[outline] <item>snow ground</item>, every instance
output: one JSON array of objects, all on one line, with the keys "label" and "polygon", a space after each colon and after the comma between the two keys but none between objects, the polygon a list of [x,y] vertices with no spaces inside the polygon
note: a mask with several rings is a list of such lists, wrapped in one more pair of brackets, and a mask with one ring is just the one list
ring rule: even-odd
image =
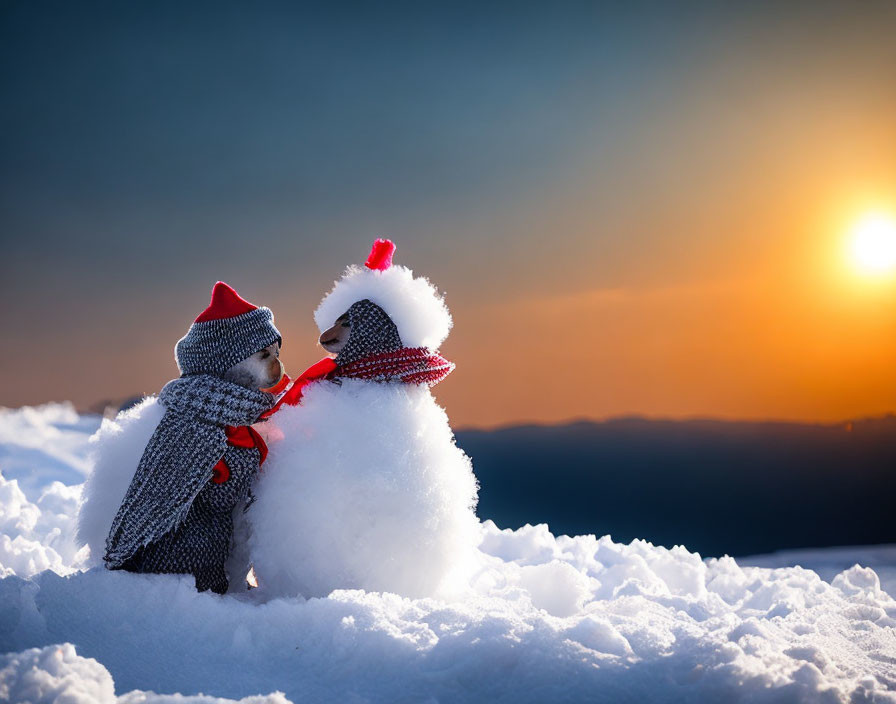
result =
[{"label": "snow ground", "polygon": [[33,501],[45,487],[55,480],[69,487],[82,483],[89,468],[88,439],[100,427],[101,417],[97,415],[79,415],[70,403],[53,403],[38,407],[24,407],[16,409],[0,408],[0,468],[7,479],[16,479],[22,489]]},{"label": "snow ground", "polygon": [[545,525],[503,531],[488,520],[480,526],[479,566],[464,593],[452,600],[410,599],[390,593],[339,590],[322,599],[265,599],[260,590],[234,595],[196,594],[190,578],[83,570],[88,556],[75,542],[75,515],[88,458],[88,437],[99,425],[98,417],[80,416],[66,403],[0,413],[0,644],[0,701],[112,702],[170,702],[208,702],[252,697],[247,702],[307,701],[312,702],[546,702],[721,702],[896,702],[896,601],[880,587],[879,570],[892,590],[895,547],[791,552],[736,561],[730,558],[704,560],[683,548],[664,549],[638,540],[626,546],[593,536],[553,536]]},{"label": "snow ground", "polygon": [[856,564],[873,569],[879,577],[882,589],[892,596],[896,596],[896,545],[874,545],[870,546],[854,546],[832,547],[820,549],[786,550],[770,554],[738,558],[738,564],[770,568],[787,567],[801,565],[814,571],[826,582],[830,582],[840,573]]}]

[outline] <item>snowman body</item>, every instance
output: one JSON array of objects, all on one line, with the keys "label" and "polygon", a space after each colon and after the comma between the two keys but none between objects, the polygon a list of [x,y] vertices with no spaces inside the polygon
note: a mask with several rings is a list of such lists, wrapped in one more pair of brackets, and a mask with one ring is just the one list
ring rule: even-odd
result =
[{"label": "snowman body", "polygon": [[271,443],[269,457],[255,487],[256,501],[247,515],[250,526],[249,547],[260,589],[271,596],[323,597],[338,588],[391,592],[410,597],[449,595],[461,589],[474,563],[480,525],[475,515],[477,484],[469,458],[456,446],[446,413],[435,401],[429,389],[452,370],[454,365],[434,352],[450,332],[452,321],[442,295],[425,277],[415,277],[408,267],[391,265],[395,246],[387,240],[376,241],[364,267],[349,266],[314,313],[321,334],[345,319],[351,332],[325,376],[305,385],[297,383],[285,396],[287,402],[271,419],[282,439]]},{"label": "snowman body", "polygon": [[456,446],[447,416],[425,385],[346,379],[315,382],[308,387],[300,405],[283,408],[274,419],[284,438],[271,446],[268,460],[255,488],[257,499],[247,516],[251,525],[250,549],[260,587],[270,596],[325,596],[337,588],[392,592],[411,597],[433,596],[451,589],[467,568],[479,530],[474,510],[478,486],[468,457]]}]

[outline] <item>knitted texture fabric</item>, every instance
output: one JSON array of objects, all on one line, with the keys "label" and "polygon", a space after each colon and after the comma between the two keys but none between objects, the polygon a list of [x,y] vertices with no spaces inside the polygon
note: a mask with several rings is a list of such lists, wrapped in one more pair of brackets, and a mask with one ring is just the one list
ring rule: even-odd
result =
[{"label": "knitted texture fabric", "polygon": [[392,352],[401,349],[403,345],[396,325],[382,308],[369,300],[365,299],[352,304],[347,313],[351,329],[349,339],[335,359],[336,364],[341,366],[371,355]]},{"label": "knitted texture fabric", "polygon": [[432,386],[436,385],[455,369],[455,365],[437,353],[432,353],[426,348],[402,348],[396,351],[367,356],[336,368],[330,375],[334,378],[352,378],[386,382],[391,381]]},{"label": "knitted texture fabric", "polygon": [[[158,400],[167,410],[147,445],[124,499],[116,515],[106,542],[106,568],[134,571],[193,574],[199,590],[227,591],[227,580],[224,568],[229,552],[233,529],[232,512],[245,498],[261,463],[258,447],[239,447],[228,445],[226,426],[248,426],[273,405],[273,396],[206,375],[196,375],[171,381],[162,390]],[[223,456],[229,470],[229,480],[219,484],[212,482],[213,468]]]},{"label": "knitted texture fabric", "polygon": [[236,364],[275,342],[282,341],[281,334],[275,326],[272,311],[266,307],[259,307],[242,314],[227,318],[194,322],[185,336],[178,341],[175,348],[175,355],[178,367],[183,375],[202,374],[220,375]]}]

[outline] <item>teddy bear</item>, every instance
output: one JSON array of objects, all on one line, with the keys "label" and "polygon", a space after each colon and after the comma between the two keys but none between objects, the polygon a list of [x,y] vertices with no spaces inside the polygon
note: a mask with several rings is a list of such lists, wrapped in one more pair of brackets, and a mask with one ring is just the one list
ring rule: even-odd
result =
[{"label": "teddy bear", "polygon": [[103,559],[107,569],[146,573],[192,574],[198,591],[227,592],[229,584],[225,567],[231,548],[234,511],[247,500],[252,482],[267,456],[266,442],[252,426],[273,404],[285,374],[278,356],[282,340],[270,309],[249,303],[227,284],[219,281],[214,287],[209,305],[195,320],[175,346],[175,357],[182,376],[167,383],[156,398],[162,414],[144,449],[108,531]]}]

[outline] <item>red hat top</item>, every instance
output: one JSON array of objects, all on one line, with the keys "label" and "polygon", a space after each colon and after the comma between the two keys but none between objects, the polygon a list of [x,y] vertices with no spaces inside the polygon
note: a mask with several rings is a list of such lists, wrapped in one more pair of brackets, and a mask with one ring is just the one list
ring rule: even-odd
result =
[{"label": "red hat top", "polygon": [[235,317],[259,308],[242,298],[231,286],[219,280],[213,288],[210,304],[205,310],[201,312],[194,322],[198,323]]},{"label": "red hat top", "polygon": [[365,263],[365,265],[368,269],[382,271],[389,269],[392,265],[392,259],[397,246],[391,241],[387,239],[377,239],[373,244],[371,251]]}]

